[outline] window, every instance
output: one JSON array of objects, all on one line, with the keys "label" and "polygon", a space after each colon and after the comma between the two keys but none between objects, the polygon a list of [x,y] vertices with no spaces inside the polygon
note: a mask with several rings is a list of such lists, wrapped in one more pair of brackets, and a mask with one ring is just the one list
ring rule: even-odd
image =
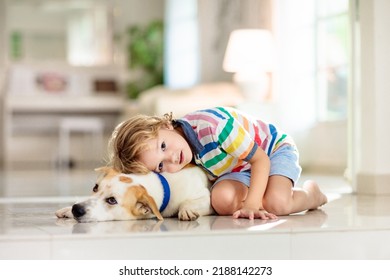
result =
[{"label": "window", "polygon": [[316,2],[315,26],[316,42],[316,79],[318,118],[321,121],[337,120],[346,119],[347,115],[347,96],[348,92],[349,58],[349,37],[350,39],[349,29],[348,0],[321,0]]},{"label": "window", "polygon": [[180,88],[191,87],[199,82],[199,50],[198,33],[197,2],[196,0],[189,0],[185,1],[177,0],[167,0],[166,3],[165,32],[164,83],[168,88]]},{"label": "window", "polygon": [[277,0],[274,7],[275,25],[275,31],[278,47],[277,91],[276,96],[280,102],[283,112],[290,117],[284,121],[284,125],[290,129],[306,129],[318,122],[335,121],[343,121],[347,120],[349,78],[350,68],[350,47],[349,0]]}]

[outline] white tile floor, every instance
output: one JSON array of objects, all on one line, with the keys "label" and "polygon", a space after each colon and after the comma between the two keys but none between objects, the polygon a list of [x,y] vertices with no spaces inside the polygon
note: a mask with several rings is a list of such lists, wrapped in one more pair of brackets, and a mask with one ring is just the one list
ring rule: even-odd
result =
[{"label": "white tile floor", "polygon": [[192,222],[182,222],[175,219],[135,221],[123,221],[79,224],[71,220],[59,220],[54,215],[54,211],[61,207],[66,206],[89,194],[94,184],[95,175],[93,171],[73,171],[67,174],[50,171],[13,171],[0,173],[0,259],[275,259],[390,259],[390,197],[358,196],[351,194],[351,189],[341,177],[312,174],[303,176],[301,183],[307,176],[318,181],[329,198],[329,203],[319,210],[283,217],[276,221],[249,220],[243,219],[235,220],[229,217],[204,217]]}]

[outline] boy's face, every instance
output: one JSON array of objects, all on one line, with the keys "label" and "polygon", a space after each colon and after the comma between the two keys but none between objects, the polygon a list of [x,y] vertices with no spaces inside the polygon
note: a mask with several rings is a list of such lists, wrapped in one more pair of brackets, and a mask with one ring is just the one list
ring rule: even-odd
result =
[{"label": "boy's face", "polygon": [[169,128],[163,128],[159,130],[157,138],[148,140],[147,144],[148,148],[142,152],[139,159],[149,170],[157,172],[166,172],[173,173],[178,171],[191,162],[193,155],[190,147],[185,138],[170,126]]}]

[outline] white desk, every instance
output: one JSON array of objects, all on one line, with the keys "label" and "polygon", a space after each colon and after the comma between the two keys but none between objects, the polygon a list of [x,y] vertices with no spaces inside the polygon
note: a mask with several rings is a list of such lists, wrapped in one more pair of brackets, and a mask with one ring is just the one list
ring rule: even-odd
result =
[{"label": "white desk", "polygon": [[77,96],[55,95],[33,95],[29,96],[7,96],[5,100],[4,110],[5,114],[4,118],[6,131],[11,134],[17,133],[48,132],[58,127],[59,118],[66,116],[83,115],[81,116],[91,115],[105,118],[106,128],[111,128],[116,122],[123,109],[125,102],[124,98],[118,95],[105,96],[101,95]]},{"label": "white desk", "polygon": [[118,95],[79,95],[81,96],[73,95],[54,95],[44,94],[38,95],[24,95],[6,96],[6,108],[12,111],[17,112],[75,112],[79,111],[88,112],[116,112],[121,111],[124,103],[124,98]]},{"label": "white desk", "polygon": [[51,161],[57,144],[57,139],[59,123],[62,118],[70,116],[85,117],[97,117],[102,119],[106,133],[110,133],[117,123],[126,103],[125,98],[119,95],[110,94],[92,95],[59,95],[38,94],[34,95],[20,95],[6,96],[4,102],[4,141],[5,163],[9,162],[22,160],[29,161],[38,160]]}]

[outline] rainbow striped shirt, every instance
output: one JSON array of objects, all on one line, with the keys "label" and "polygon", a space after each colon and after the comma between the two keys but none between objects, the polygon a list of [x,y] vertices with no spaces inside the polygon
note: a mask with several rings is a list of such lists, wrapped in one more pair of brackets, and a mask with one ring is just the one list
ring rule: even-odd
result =
[{"label": "rainbow striped shirt", "polygon": [[209,173],[214,178],[230,172],[238,172],[250,170],[250,165],[249,161],[259,147],[265,151],[269,156],[283,144],[287,143],[294,145],[293,139],[276,128],[275,126],[253,118],[236,109],[225,107],[217,107],[215,108],[196,111],[186,115],[180,119],[176,120],[175,123],[181,126],[186,137],[194,153],[195,163],[204,167]]}]

